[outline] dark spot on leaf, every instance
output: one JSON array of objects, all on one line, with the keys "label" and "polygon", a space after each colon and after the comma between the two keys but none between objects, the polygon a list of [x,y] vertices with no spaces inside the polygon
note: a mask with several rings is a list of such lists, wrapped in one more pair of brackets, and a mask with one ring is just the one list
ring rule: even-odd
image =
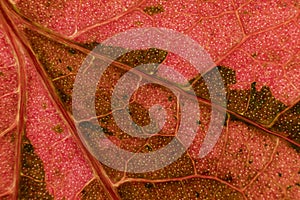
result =
[{"label": "dark spot on leaf", "polygon": [[67,51],[71,54],[74,54],[78,52],[74,49],[72,48],[71,48]]},{"label": "dark spot on leaf", "polygon": [[153,6],[145,7],[143,10],[144,12],[151,16],[157,14],[164,12],[164,9],[162,5],[156,5],[158,6]]},{"label": "dark spot on leaf", "polygon": [[70,72],[74,70],[73,69],[71,66],[67,66],[67,68]]},{"label": "dark spot on leaf", "polygon": [[83,194],[84,196],[87,192],[85,188],[81,191],[82,196]]},{"label": "dark spot on leaf", "polygon": [[172,101],[173,99],[172,95],[171,97],[170,95],[168,98],[168,101]]},{"label": "dark spot on leaf", "polygon": [[198,197],[196,198],[200,197],[200,195],[196,190],[195,193],[195,197]]},{"label": "dark spot on leaf", "polygon": [[251,164],[253,163],[253,160],[249,160],[248,163]]},{"label": "dark spot on leaf", "polygon": [[224,85],[227,86],[231,84],[235,84],[236,82],[236,75],[235,71],[229,68],[222,66],[217,66],[217,68],[223,80]]},{"label": "dark spot on leaf", "polygon": [[45,181],[45,175],[43,163],[41,159],[35,154],[34,149],[34,148],[30,142],[30,141],[25,135],[22,139],[21,163],[21,170],[19,194],[18,195],[24,199],[53,199],[53,198],[47,190],[46,184]]},{"label": "dark spot on leaf", "polygon": [[[298,102],[298,103],[288,110],[281,115],[279,117],[276,122],[273,126],[272,130],[273,130],[280,133],[281,132],[285,132],[283,133],[288,134],[288,138],[300,144],[300,116],[299,118],[300,112],[300,102]],[[290,145],[296,152],[300,153],[300,147],[297,145],[290,143]]]},{"label": "dark spot on leaf", "polygon": [[47,108],[47,104],[45,103],[43,103],[42,106],[43,109],[46,109]]},{"label": "dark spot on leaf", "polygon": [[104,122],[104,123],[109,121],[110,119],[110,117],[109,116],[105,116],[100,118],[100,122]]},{"label": "dark spot on leaf", "polygon": [[284,110],[286,107],[283,103],[277,100],[276,99],[272,94],[270,88],[266,86],[263,86],[260,91],[256,90],[256,82],[251,83],[250,97],[248,107],[246,111],[243,115],[252,120],[258,122],[262,124],[269,124],[276,118],[277,114]]},{"label": "dark spot on leaf", "polygon": [[28,153],[33,153],[34,151],[34,149],[32,145],[27,143],[24,145],[24,151],[26,151]]},{"label": "dark spot on leaf", "polygon": [[300,183],[296,183],[295,185],[300,187]]},{"label": "dark spot on leaf", "polygon": [[[215,87],[220,88],[220,74],[223,81],[224,86],[225,88],[231,84],[237,83],[236,82],[235,71],[229,68],[222,66],[216,66],[202,76],[200,75],[194,78],[189,81],[192,86],[196,96],[206,99],[210,101],[211,100],[210,96],[210,92],[207,85],[209,84],[212,87],[217,86]],[[218,95],[214,95],[215,97],[214,101],[217,103],[220,102],[218,103],[224,102],[224,98],[220,96],[220,98]],[[228,94],[228,91],[224,91],[227,92]]]},{"label": "dark spot on leaf", "polygon": [[145,182],[145,187],[149,189],[153,188],[154,187],[153,183],[151,183],[147,182],[146,184]]},{"label": "dark spot on leaf", "polygon": [[[290,146],[298,153],[300,153],[300,147],[292,143],[290,143]],[[296,140],[298,143],[300,143],[300,142],[297,141],[299,141],[300,137],[300,136],[296,136],[298,137]],[[294,140],[296,139],[292,138]],[[298,135],[300,135],[299,133]]]},{"label": "dark spot on leaf", "polygon": [[[227,127],[227,125],[229,121],[228,121],[230,119],[230,121],[233,121],[234,120],[234,116],[229,114],[229,113],[226,113],[226,115],[225,115],[225,119],[224,119],[224,127]],[[233,119],[233,120],[232,120]]]},{"label": "dark spot on leaf", "polygon": [[137,26],[139,26],[143,24],[144,23],[140,21],[136,21],[133,23]]},{"label": "dark spot on leaf", "polygon": [[228,182],[232,182],[233,178],[231,174],[226,174],[224,179],[222,179]]},{"label": "dark spot on leaf", "polygon": [[92,50],[97,46],[100,44],[96,42],[92,42],[90,43],[83,43],[85,44],[80,43],[79,45],[87,49]]},{"label": "dark spot on leaf", "polygon": [[64,104],[65,103],[70,102],[71,98],[71,96],[63,91],[62,89],[58,88],[56,90],[58,95]]},{"label": "dark spot on leaf", "polygon": [[59,124],[55,126],[51,129],[57,133],[62,133],[63,131],[63,130]]},{"label": "dark spot on leaf", "polygon": [[146,150],[151,151],[153,151],[152,147],[149,145],[147,145],[145,146]]},{"label": "dark spot on leaf", "polygon": [[108,135],[111,136],[115,135],[114,134],[113,132],[109,131],[110,130],[106,128],[102,128],[103,132]]},{"label": "dark spot on leaf", "polygon": [[99,181],[100,180],[95,179],[94,180],[89,183],[89,184],[85,186],[81,192],[79,194],[79,199],[83,200],[98,199],[110,199],[107,194],[106,191],[104,191],[103,187]]},{"label": "dark spot on leaf", "polygon": [[129,114],[130,114],[133,121],[137,124],[141,126],[145,126],[149,124],[150,124],[150,116],[148,110],[142,105],[138,103],[134,102],[131,102],[129,106]]},{"label": "dark spot on leaf", "polygon": [[254,58],[255,58],[259,55],[257,54],[259,53],[255,52],[250,55]]},{"label": "dark spot on leaf", "polygon": [[[143,70],[149,73],[153,72],[157,68],[158,64],[164,61],[167,55],[167,52],[159,49],[153,48],[148,48],[150,49],[140,50],[135,50],[128,52],[117,58],[117,61],[121,62],[128,65],[132,67],[135,67],[142,64],[149,64],[148,66],[146,69],[140,69]],[[149,65],[153,65],[151,68]]]},{"label": "dark spot on leaf", "polygon": [[127,99],[128,97],[127,93],[126,95],[125,93],[122,97],[123,100]]},{"label": "dark spot on leaf", "polygon": [[84,122],[80,122],[78,127],[79,129],[86,141],[93,143],[95,140],[99,140],[101,137],[102,136],[98,133],[102,132],[102,130],[98,123],[96,124],[89,121],[82,121]]},{"label": "dark spot on leaf", "polygon": [[282,175],[279,171],[278,173],[278,176],[281,177],[282,177]]},{"label": "dark spot on leaf", "polygon": [[255,92],[256,90],[256,82],[252,82],[251,85],[251,91]]},{"label": "dark spot on leaf", "polygon": [[23,176],[21,176],[20,180],[20,184],[19,195],[21,198],[19,199],[46,199],[50,200],[54,199],[47,190],[46,185],[46,183],[44,182],[34,181],[36,180]]},{"label": "dark spot on leaf", "polygon": [[200,174],[203,175],[209,175],[210,173],[210,171],[209,170],[205,170]]},{"label": "dark spot on leaf", "polygon": [[99,131],[99,126],[96,125],[89,121],[83,121],[79,123],[79,127],[81,128],[90,129],[95,131]]}]

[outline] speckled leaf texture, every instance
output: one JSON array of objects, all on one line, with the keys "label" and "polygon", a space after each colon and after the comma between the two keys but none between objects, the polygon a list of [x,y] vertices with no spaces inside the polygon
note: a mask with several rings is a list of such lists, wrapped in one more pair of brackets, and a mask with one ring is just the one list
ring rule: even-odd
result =
[{"label": "speckled leaf texture", "polygon": [[[114,0],[1,0],[0,5],[0,194],[0,199],[103,199],[146,200],[221,199],[230,200],[251,199],[255,200],[300,199],[300,39],[300,0]],[[133,121],[141,126],[149,125],[150,121],[148,109],[155,104],[161,104],[166,110],[166,122],[159,132],[147,138],[132,137],[118,127],[112,114],[111,97],[115,85],[124,74],[138,65],[156,63],[153,67],[152,78],[172,83],[177,77],[170,77],[164,68],[166,65],[178,71],[188,79],[192,87],[188,89],[179,87],[181,96],[189,96],[192,89],[197,96],[200,111],[199,128],[195,139],[182,156],[171,164],[159,170],[142,173],[133,173],[118,171],[99,162],[81,142],[72,117],[72,90],[76,75],[82,63],[91,50],[103,41],[123,31],[142,27],[164,27],[183,33],[198,42],[210,55],[215,65],[202,76],[184,59],[173,53],[160,49],[143,49],[128,52],[115,60],[107,69],[98,84],[95,99],[97,122],[103,129],[107,138],[124,150],[136,153],[154,152],[163,147],[176,137],[179,122],[178,97],[167,88],[159,84],[148,84],[137,88],[128,106]],[[219,108],[226,111],[226,118],[220,138],[210,153],[203,158],[199,158],[198,153],[210,123],[211,103],[204,76],[214,79],[210,70],[220,71],[226,90],[227,106]],[[92,136],[96,125],[89,121],[83,121],[79,125]],[[147,73],[136,73],[132,78],[142,82],[148,78]],[[125,163],[119,163],[125,166],[131,163],[130,159]],[[100,58],[106,60],[106,54]]]}]

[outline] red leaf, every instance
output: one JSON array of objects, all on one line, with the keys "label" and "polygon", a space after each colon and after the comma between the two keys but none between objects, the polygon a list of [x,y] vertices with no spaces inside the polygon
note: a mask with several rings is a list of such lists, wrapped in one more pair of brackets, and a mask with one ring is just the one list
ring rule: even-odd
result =
[{"label": "red leaf", "polygon": [[[144,1],[83,1],[19,0],[14,2],[2,1],[0,17],[0,109],[0,199],[230,199],[300,199],[299,148],[300,144],[299,59],[300,53],[299,1],[195,1],[162,1],[158,0]],[[81,118],[79,126],[85,133],[90,146],[86,147],[74,123],[73,91],[75,79],[82,63],[93,48],[106,39],[126,30],[141,27],[163,27],[178,31],[194,39],[209,53],[217,67],[210,68],[201,76],[189,62],[174,53],[155,48],[130,51],[119,57],[109,66],[100,79],[95,96],[96,120],[84,118],[88,114],[86,110],[80,110]],[[198,154],[203,144],[211,122],[212,104],[207,79],[217,88],[217,82],[213,70],[219,71],[226,89],[227,105],[217,105],[218,109],[226,111],[226,120],[220,137],[210,153],[201,159]],[[140,164],[135,162],[135,157],[141,153],[148,155],[168,145],[175,137],[179,149],[189,148],[169,165],[154,171],[136,173],[125,170]],[[179,101],[192,95],[193,90],[197,97],[200,115],[195,122],[199,129],[191,145],[186,147],[186,140],[192,135],[185,126],[185,136],[178,135],[183,113],[179,109]],[[140,136],[153,134],[151,130],[159,130],[157,134],[144,138],[130,135],[119,126],[114,114],[124,112],[124,102],[127,97],[130,101],[128,108],[132,120],[139,126],[152,126],[139,129]],[[102,155],[108,160],[107,150],[114,145],[135,155],[129,158],[121,154],[113,161],[125,171],[119,171],[103,164],[94,155]],[[118,81],[131,69],[141,64],[152,64],[145,72],[138,69],[123,84],[124,91],[119,94],[117,109],[111,108],[113,92]],[[120,51],[124,49],[108,47],[106,53],[95,55],[95,62],[109,62],[111,51]],[[126,92],[135,80],[140,80],[133,96],[128,97]],[[165,108],[165,123],[159,109],[148,111],[155,103]],[[175,158],[175,152],[174,157],[161,154],[159,163]],[[188,81],[179,76],[172,76],[171,69],[177,69]],[[100,137],[98,133],[99,124],[107,138]],[[147,80],[155,80],[155,84],[141,85]],[[196,110],[190,109],[189,114],[194,114]],[[171,93],[174,87],[178,94]],[[192,87],[184,87],[190,83]],[[99,144],[107,145],[99,148]]]}]

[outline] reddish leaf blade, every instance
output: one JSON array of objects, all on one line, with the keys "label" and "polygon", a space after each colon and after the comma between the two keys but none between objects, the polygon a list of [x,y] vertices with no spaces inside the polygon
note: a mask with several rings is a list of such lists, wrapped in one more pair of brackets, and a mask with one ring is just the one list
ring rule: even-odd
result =
[{"label": "reddish leaf blade", "polygon": [[[219,67],[226,86],[229,103],[227,110],[228,116],[222,135],[214,149],[206,158],[198,159],[197,154],[202,143],[210,120],[209,98],[205,84],[202,79],[193,72],[187,62],[178,60],[168,53],[167,57],[160,60],[185,73],[192,82],[197,94],[203,115],[199,120],[200,129],[194,143],[183,156],[166,168],[152,172],[140,174],[122,173],[104,166],[107,178],[91,156],[83,154],[84,150],[72,130],[68,116],[58,101],[51,87],[44,87],[40,81],[32,89],[39,88],[49,99],[51,109],[50,118],[47,107],[33,96],[28,102],[28,122],[43,127],[39,132],[33,126],[28,133],[37,147],[36,152],[41,151],[40,156],[45,163],[45,175],[50,177],[47,183],[48,188],[62,186],[63,190],[51,191],[56,198],[71,197],[86,184],[85,188],[75,197],[80,198],[110,198],[104,192],[109,192],[115,199],[114,188],[123,199],[139,198],[156,199],[209,198],[222,199],[296,199],[300,197],[299,182],[299,112],[298,63],[299,41],[299,5],[293,1],[283,3],[279,1],[264,3],[257,1],[246,2],[242,1],[206,2],[154,1],[137,3],[133,2],[116,2],[104,4],[91,4],[91,2],[46,2],[20,1],[17,5],[21,14],[31,21],[58,32],[61,36],[46,32],[39,27],[20,19],[27,27],[25,33],[33,51],[44,69],[35,61],[35,68],[47,72],[48,78],[43,77],[42,82],[48,85],[53,84],[66,109],[70,111],[72,88],[77,69],[89,51],[83,48],[91,49],[106,38],[132,27],[155,26],[172,28],[184,32],[192,37],[208,50]],[[122,148],[136,153],[155,151],[168,143],[176,134],[176,127],[179,115],[169,122],[162,132],[148,140],[129,137],[118,128],[111,114],[110,104],[111,90],[122,74],[138,63],[143,63],[143,59],[134,54],[124,56],[117,65],[112,65],[99,85],[97,113],[99,117],[99,121],[109,139]],[[144,99],[149,99],[170,106],[169,114],[174,116],[176,105],[168,92],[155,96],[156,89],[163,91],[163,87],[145,87],[136,92],[136,96],[130,106],[132,117],[138,124],[149,124],[148,115],[149,102]],[[100,181],[92,175],[82,179],[73,177],[80,171],[90,175],[93,170],[102,179]],[[52,175],[51,168],[69,168],[63,171],[63,178]],[[43,143],[47,141],[48,134],[54,141],[53,147],[48,148]],[[162,73],[158,73],[156,78],[165,78],[177,82],[176,77],[167,77]],[[87,169],[70,169],[77,165],[85,165]],[[81,44],[65,40],[71,38],[86,44]],[[67,188],[75,182],[76,187],[70,192]],[[35,120],[35,113],[42,122]],[[69,162],[64,164],[60,159],[65,159]],[[49,124],[44,125],[48,116]],[[158,66],[159,71],[164,67]],[[36,102],[42,106],[38,108]]]}]

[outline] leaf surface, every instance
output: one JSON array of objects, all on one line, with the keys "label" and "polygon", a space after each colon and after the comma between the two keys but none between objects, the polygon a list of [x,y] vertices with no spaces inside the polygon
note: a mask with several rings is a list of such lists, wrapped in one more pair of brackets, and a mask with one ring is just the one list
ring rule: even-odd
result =
[{"label": "leaf surface", "polygon": [[[1,1],[0,36],[1,48],[0,57],[0,100],[1,104],[0,127],[0,199],[296,199],[300,198],[299,149],[300,142],[299,75],[300,66],[299,59],[300,52],[299,1],[201,1],[88,1],[76,1],[20,0],[15,2]],[[106,39],[120,32],[139,27],[165,27],[184,33],[199,43],[211,56],[216,65],[201,75],[184,59],[173,53],[154,48],[130,51],[116,59],[107,69],[99,80],[95,97],[96,119],[86,119],[84,111],[79,126],[86,132],[93,147],[98,148],[97,123],[101,126],[107,139],[120,148],[136,154],[154,152],[167,145],[174,138],[180,142],[180,148],[185,148],[185,139],[190,137],[188,130],[185,137],[176,136],[182,113],[178,110],[180,100],[190,96],[195,91],[201,115],[197,121],[199,130],[189,149],[171,164],[159,170],[142,173],[126,172],[126,166],[135,165],[134,156],[123,162],[122,155],[115,162],[124,168],[125,172],[110,168],[98,161],[80,139],[73,120],[72,95],[75,78],[82,63],[93,48]],[[226,111],[226,118],[221,135],[213,150],[205,158],[199,158],[198,154],[211,122],[211,103],[206,79],[217,85],[213,70],[219,70],[226,90],[227,106],[218,105],[218,109]],[[123,112],[128,108],[132,121],[141,126],[151,125],[162,128],[158,133],[146,138],[129,135],[118,126],[113,114]],[[114,111],[111,107],[111,97],[116,84],[127,72],[141,64],[152,64],[149,71],[134,71],[126,81],[118,99],[120,103]],[[162,125],[158,114],[158,121],[151,122],[149,108],[156,104],[163,106],[166,112],[166,122]],[[127,84],[133,84],[135,79],[140,85],[148,80],[156,80],[156,84],[137,86],[128,106],[125,101]],[[175,69],[186,77],[188,82],[168,73],[165,65]],[[109,53],[96,55],[95,60],[101,62],[110,60]],[[147,135],[153,134],[146,128],[142,128],[140,133]],[[105,148],[96,150],[98,154],[106,153]],[[175,86],[178,93],[174,94],[170,89]],[[161,154],[161,160],[171,159]],[[187,88],[182,85],[189,83],[193,87]],[[107,52],[123,50],[113,48]]]}]

